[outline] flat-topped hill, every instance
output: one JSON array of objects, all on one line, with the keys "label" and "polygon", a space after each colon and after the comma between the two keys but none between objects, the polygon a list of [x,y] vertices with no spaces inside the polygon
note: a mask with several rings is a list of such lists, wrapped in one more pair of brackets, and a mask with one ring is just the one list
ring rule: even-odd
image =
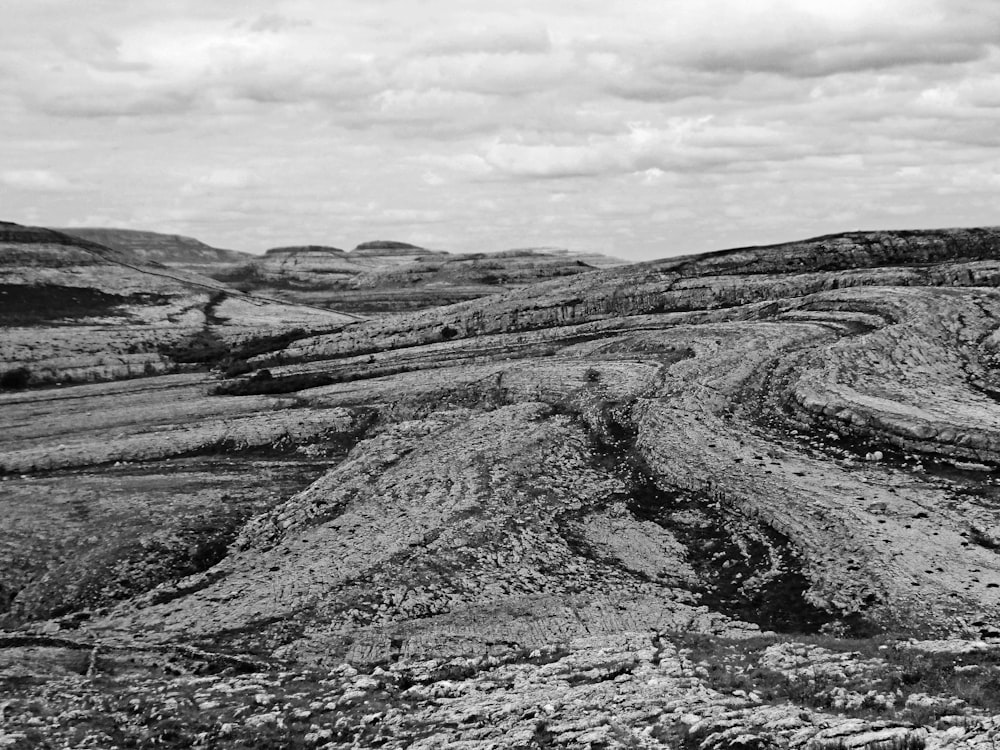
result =
[{"label": "flat-topped hill", "polygon": [[344,255],[346,251],[332,246],[312,245],[299,245],[297,246],[290,246],[271,248],[265,251],[265,256],[284,255],[308,253],[327,253],[337,255]]},{"label": "flat-topped hill", "polygon": [[380,240],[361,242],[351,251],[359,255],[368,255],[391,254],[395,255],[418,254],[433,252],[419,246],[405,242]]}]

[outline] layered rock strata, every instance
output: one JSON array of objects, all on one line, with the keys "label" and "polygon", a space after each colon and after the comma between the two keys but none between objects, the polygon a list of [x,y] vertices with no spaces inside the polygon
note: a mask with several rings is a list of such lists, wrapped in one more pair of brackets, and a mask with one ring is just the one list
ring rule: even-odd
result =
[{"label": "layered rock strata", "polygon": [[[236,358],[244,375],[216,381],[190,375],[137,381],[172,390],[190,411],[162,409],[158,398],[96,385],[64,389],[50,402],[9,401],[21,416],[0,457],[23,504],[113,460],[161,472],[172,445],[190,457],[220,451],[231,461],[320,459],[321,471],[243,514],[220,551],[200,567],[186,558],[123,594],[54,585],[48,561],[21,570],[9,586],[20,634],[6,648],[66,681],[50,705],[78,714],[90,737],[164,739],[166,706],[190,701],[202,740],[225,748],[261,735],[274,743],[344,746],[819,748],[991,747],[998,739],[1000,668],[1000,514],[995,473],[1000,457],[996,364],[1000,325],[1000,231],[985,229],[847,235],[645,264],[558,280],[484,300],[359,323]],[[30,741],[34,707],[38,693],[26,688],[14,698],[14,730]],[[138,692],[134,708],[92,691],[101,676]],[[116,397],[122,406],[89,427],[82,415],[104,409]],[[39,591],[66,603],[56,620]],[[168,671],[250,672],[173,678]],[[96,543],[70,535],[80,551]]]},{"label": "layered rock strata", "polygon": [[0,388],[16,388],[56,383],[112,380],[173,372],[220,360],[239,351],[261,350],[260,341],[340,328],[357,317],[242,294],[210,278],[136,258],[132,253],[46,229],[4,223],[0,225],[0,321],[5,327],[0,349]]}]

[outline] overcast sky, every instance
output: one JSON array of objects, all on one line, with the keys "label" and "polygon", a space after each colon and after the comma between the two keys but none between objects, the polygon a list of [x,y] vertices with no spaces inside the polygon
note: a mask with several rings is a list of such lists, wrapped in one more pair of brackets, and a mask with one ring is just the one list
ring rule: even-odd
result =
[{"label": "overcast sky", "polygon": [[316,243],[348,247],[369,239],[396,239],[459,252],[552,244],[643,259],[857,229],[1000,224],[1000,2],[978,0],[488,0],[4,0],[0,39],[0,219],[52,226],[116,226],[188,234],[214,245],[258,252],[276,245]]}]

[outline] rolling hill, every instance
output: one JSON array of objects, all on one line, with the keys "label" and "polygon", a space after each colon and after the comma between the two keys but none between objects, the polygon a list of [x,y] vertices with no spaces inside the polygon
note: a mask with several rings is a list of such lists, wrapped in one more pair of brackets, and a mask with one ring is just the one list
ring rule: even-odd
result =
[{"label": "rolling hill", "polygon": [[144,263],[154,262],[166,265],[199,266],[248,262],[253,256],[246,253],[212,247],[192,238],[180,235],[114,228],[61,228],[60,232],[127,253],[137,261]]}]

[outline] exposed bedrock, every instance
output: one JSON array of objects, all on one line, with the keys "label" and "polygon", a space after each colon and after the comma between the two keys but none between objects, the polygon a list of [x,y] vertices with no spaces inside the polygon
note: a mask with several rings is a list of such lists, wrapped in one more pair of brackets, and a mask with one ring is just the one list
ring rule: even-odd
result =
[{"label": "exposed bedrock", "polygon": [[[270,358],[271,386],[328,406],[374,401],[399,418],[427,416],[429,404],[479,409],[532,400],[582,417],[592,440],[612,442],[631,432],[630,473],[617,472],[625,498],[654,489],[663,511],[626,498],[622,507],[637,524],[667,523],[690,562],[703,553],[719,564],[695,570],[697,600],[742,620],[777,591],[798,597],[803,620],[782,623],[761,610],[755,620],[768,627],[969,632],[991,631],[998,616],[1000,573],[993,540],[998,524],[991,471],[1000,456],[994,368],[998,297],[991,286],[997,272],[992,241],[955,252],[948,239],[920,246],[919,265],[835,270],[844,265],[902,262],[901,245],[870,244],[863,257],[840,253],[813,261],[834,271],[812,272],[807,259],[756,258],[761,272],[753,276],[694,276],[720,270],[706,260],[653,264],[640,273],[652,285],[653,267],[674,269],[660,292],[645,294],[638,284],[611,284],[599,290],[615,314],[595,296],[568,308],[563,301],[570,285],[540,285],[530,305],[519,295],[507,295],[492,305],[459,305],[439,312],[437,317],[472,338],[416,343],[430,318],[424,313],[356,326],[333,336],[293,344]],[[698,540],[698,528],[730,527],[724,540]],[[595,506],[594,517],[617,530],[619,517]],[[617,405],[613,424],[597,418],[599,405]],[[632,532],[604,533],[601,549]],[[630,268],[605,274],[618,281],[640,272]],[[369,353],[371,342],[381,336],[386,347]],[[549,325],[554,310],[562,310],[560,325]]]},{"label": "exposed bedrock", "polygon": [[[242,350],[226,378],[194,373],[0,394],[7,422],[0,438],[6,509],[14,531],[0,540],[0,601],[15,635],[0,635],[0,675],[98,673],[141,707],[104,697],[71,715],[101,728],[108,715],[149,716],[147,740],[163,716],[182,716],[212,741],[402,747],[490,746],[887,748],[992,747],[1000,731],[1000,485],[1000,294],[996,229],[942,232],[857,234],[595,272],[474,303],[349,325],[325,336],[276,335]],[[38,710],[30,684],[12,705],[20,727],[67,736]],[[74,694],[55,692],[68,712],[80,706]],[[176,672],[210,672],[184,684]],[[163,726],[163,736],[180,743],[177,726]]]},{"label": "exposed bedrock", "polygon": [[892,290],[882,307],[894,313],[894,322],[864,336],[842,340],[814,351],[791,366],[797,372],[788,394],[787,404],[806,424],[881,443],[898,450],[993,463],[1000,457],[1000,414],[995,389],[995,353],[988,338],[995,331],[1000,310],[1000,297],[993,290]]},{"label": "exposed bedrock", "polygon": [[[886,289],[837,291],[836,311],[822,313],[831,299],[823,294],[763,319],[656,327],[656,315],[598,340],[551,336],[552,354],[506,361],[503,346],[468,362],[298,391],[303,402],[328,409],[368,405],[403,420],[355,446],[347,460],[300,495],[246,525],[233,552],[203,580],[181,584],[186,596],[111,617],[105,627],[160,638],[231,639],[234,647],[273,650],[308,661],[344,658],[379,661],[399,651],[414,658],[450,650],[472,653],[492,642],[541,647],[580,632],[610,632],[626,627],[740,632],[740,621],[780,630],[862,633],[876,630],[977,633],[996,619],[1000,573],[996,552],[973,539],[969,516],[958,511],[965,485],[886,461],[868,461],[825,433],[813,434],[780,409],[788,386],[780,367],[842,342],[863,341],[894,325],[896,307],[879,308]],[[984,504],[977,512],[980,527],[996,526],[996,512]],[[872,451],[885,440],[873,432],[863,446]]]},{"label": "exposed bedrock", "polygon": [[543,284],[489,299],[387,318],[352,327],[339,334],[304,340],[282,352],[283,361],[301,361],[430,343],[444,339],[545,328],[632,315],[736,308],[757,302],[800,297],[822,291],[861,286],[995,286],[1000,279],[1000,231],[992,229],[910,233],[856,233],[768,247],[745,249],[645,263]]},{"label": "exposed bedrock", "polygon": [[[632,489],[622,465],[602,459],[580,419],[534,401],[475,415],[465,410],[444,411],[424,420],[401,423],[354,448],[346,461],[306,490],[245,527],[232,553],[202,578],[183,599],[164,604],[140,602],[100,623],[112,632],[144,633],[146,639],[222,640],[242,649],[280,649],[283,657],[330,664],[344,658],[377,663],[400,651],[412,659],[445,653],[457,655],[495,649],[504,652],[516,645],[539,647],[582,634],[648,627],[740,632],[749,628],[698,606],[698,579],[687,560],[686,548],[667,524],[662,528],[635,516],[627,507]],[[530,464],[518,457],[531,454]]]}]

